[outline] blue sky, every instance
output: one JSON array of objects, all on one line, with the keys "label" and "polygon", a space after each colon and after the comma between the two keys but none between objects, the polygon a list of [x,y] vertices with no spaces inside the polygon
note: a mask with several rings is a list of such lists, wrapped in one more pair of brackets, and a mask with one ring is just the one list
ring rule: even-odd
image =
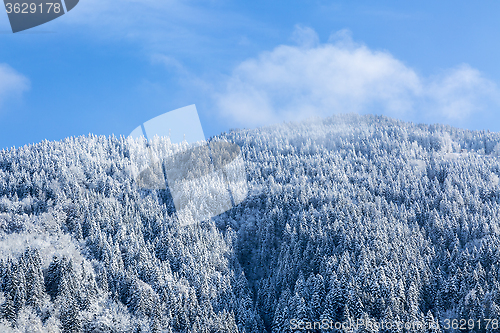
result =
[{"label": "blue sky", "polygon": [[343,112],[374,113],[417,122],[433,123],[438,122],[466,128],[500,131],[500,43],[500,1],[420,1],[416,2],[394,1],[239,1],[119,0],[82,0],[72,11],[56,20],[24,32],[11,34],[7,14],[0,14],[0,149],[91,133],[102,135],[127,135],[140,124],[167,111],[196,103],[205,134],[209,137],[231,128],[249,128],[278,122]]}]

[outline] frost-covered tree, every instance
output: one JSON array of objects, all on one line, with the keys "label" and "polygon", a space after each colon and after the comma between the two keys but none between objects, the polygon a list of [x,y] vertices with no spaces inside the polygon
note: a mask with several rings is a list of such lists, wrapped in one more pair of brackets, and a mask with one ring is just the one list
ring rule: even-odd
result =
[{"label": "frost-covered tree", "polygon": [[166,190],[145,190],[136,182],[137,176],[150,163],[150,156],[160,160],[188,147],[173,144],[165,137],[149,141],[91,135],[0,151],[0,312],[3,331],[28,329],[45,331],[188,332],[287,332],[291,319],[340,321],[349,319],[442,321],[447,318],[464,316],[476,320],[497,316],[500,302],[499,266],[500,246],[500,163],[498,156],[500,133],[464,130],[441,125],[414,124],[376,116],[338,115],[328,118],[225,133],[217,137],[238,144],[245,161],[249,195],[240,205],[216,217],[192,226],[180,227]]}]

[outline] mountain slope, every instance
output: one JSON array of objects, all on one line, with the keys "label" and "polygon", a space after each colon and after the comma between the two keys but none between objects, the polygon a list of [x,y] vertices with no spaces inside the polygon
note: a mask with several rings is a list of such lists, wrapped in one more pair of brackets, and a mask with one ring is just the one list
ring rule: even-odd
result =
[{"label": "mountain slope", "polygon": [[[198,332],[291,332],[294,323],[320,322],[331,323],[360,319],[381,321],[428,322],[439,319],[444,330],[448,319],[458,318],[482,320],[499,317],[499,219],[500,133],[467,131],[439,125],[418,125],[375,116],[340,115],[330,118],[224,133],[220,137],[240,145],[246,162],[250,194],[239,206],[211,220],[190,227],[179,227],[165,190],[145,191],[137,187],[134,178],[149,162],[145,143],[122,138],[82,137],[38,144],[0,152],[0,215],[2,296],[0,310],[5,330],[61,330],[67,332],[124,332],[147,331]],[[169,144],[168,139],[157,139],[150,144],[155,157],[161,158],[180,148]],[[329,326],[311,331],[329,332]],[[485,331],[475,325],[473,331]]]}]

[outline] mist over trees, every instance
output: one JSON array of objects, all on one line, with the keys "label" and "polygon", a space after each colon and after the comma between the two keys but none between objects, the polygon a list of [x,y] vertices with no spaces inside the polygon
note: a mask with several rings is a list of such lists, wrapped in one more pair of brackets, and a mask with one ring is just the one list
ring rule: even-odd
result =
[{"label": "mist over trees", "polygon": [[[201,224],[180,227],[167,190],[143,190],[135,183],[136,175],[149,164],[149,150],[159,160],[182,149],[165,138],[155,138],[147,147],[144,141],[125,138],[88,136],[41,143],[0,152],[0,332],[292,332],[291,322],[343,322],[360,319],[376,321],[431,322],[457,318],[482,322],[500,317],[499,253],[500,247],[500,134],[458,129],[441,125],[417,125],[377,116],[342,115],[250,130],[235,130],[218,137],[240,145],[246,164],[250,192],[246,200],[233,209]],[[386,333],[445,331],[443,326],[436,328],[379,328]],[[494,332],[495,328],[476,325],[467,331]],[[309,332],[332,332],[336,330],[316,328]],[[359,327],[356,332],[369,332],[367,327]]]}]

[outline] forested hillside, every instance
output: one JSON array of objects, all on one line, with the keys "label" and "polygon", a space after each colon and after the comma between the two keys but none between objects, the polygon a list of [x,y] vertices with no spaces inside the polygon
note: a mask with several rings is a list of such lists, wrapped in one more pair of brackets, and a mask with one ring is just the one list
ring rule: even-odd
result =
[{"label": "forested hillside", "polygon": [[[441,327],[355,327],[355,332],[426,332],[455,331],[495,332],[499,329],[500,306],[500,134],[463,130],[441,125],[417,125],[377,116],[342,115],[251,130],[234,130],[219,137],[239,145],[246,162],[249,191],[247,199],[227,212],[197,225],[179,226],[166,190],[142,190],[134,179],[149,164],[149,148],[158,160],[183,148],[169,143],[168,138],[154,139],[147,148],[146,142],[127,138],[87,136],[0,151],[0,332],[293,332],[294,323],[366,321],[381,322],[440,322]],[[445,328],[451,319],[465,319],[465,326]],[[321,327],[308,332],[333,332],[332,327]]]}]

